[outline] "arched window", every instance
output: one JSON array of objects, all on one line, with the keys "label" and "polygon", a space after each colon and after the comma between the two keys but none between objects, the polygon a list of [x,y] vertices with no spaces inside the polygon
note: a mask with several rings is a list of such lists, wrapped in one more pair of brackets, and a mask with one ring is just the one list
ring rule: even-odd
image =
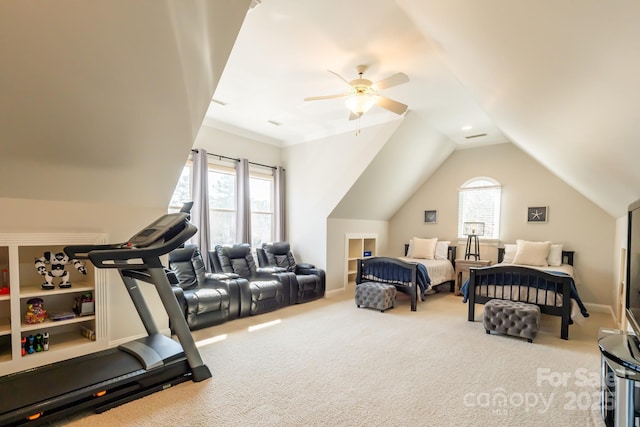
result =
[{"label": "arched window", "polygon": [[476,177],[464,183],[459,189],[458,224],[458,238],[465,238],[464,227],[464,222],[479,222],[484,224],[484,233],[480,238],[489,239],[499,239],[500,223],[501,186],[496,180],[486,177]]}]

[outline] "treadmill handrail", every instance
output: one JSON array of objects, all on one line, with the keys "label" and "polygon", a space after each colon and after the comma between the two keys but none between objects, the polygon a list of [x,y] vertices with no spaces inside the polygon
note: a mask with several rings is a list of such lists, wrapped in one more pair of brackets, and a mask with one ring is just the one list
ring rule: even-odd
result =
[{"label": "treadmill handrail", "polygon": [[90,259],[93,264],[98,268],[138,269],[142,269],[162,267],[160,257],[179,247],[197,232],[197,228],[192,224],[185,220],[183,229],[174,235],[168,240],[159,245],[151,246],[140,248],[129,246],[127,242],[113,245],[72,245],[64,248],[65,253],[71,258],[80,259]]}]

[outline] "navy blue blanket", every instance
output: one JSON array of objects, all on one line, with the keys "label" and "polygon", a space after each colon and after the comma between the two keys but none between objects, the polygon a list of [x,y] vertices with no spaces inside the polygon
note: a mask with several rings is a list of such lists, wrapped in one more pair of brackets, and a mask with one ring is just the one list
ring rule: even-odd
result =
[{"label": "navy blue blanket", "polygon": [[[363,274],[363,278],[371,280],[375,280],[383,282],[398,284],[407,284],[411,283],[411,270],[389,262],[373,260],[367,263],[367,267]],[[431,281],[426,268],[423,264],[417,263],[417,276],[416,281],[422,295],[424,295],[424,291],[430,288]]]},{"label": "navy blue blanket", "polygon": [[[491,277],[496,283],[490,283],[490,284],[499,286],[506,285],[513,285],[518,286],[523,275],[519,273],[506,273],[502,274],[492,274]],[[571,288],[570,297],[576,301],[579,307],[581,312],[584,317],[589,317],[589,314],[581,299],[578,294],[573,277],[571,280]],[[540,280],[533,283],[529,283],[528,286],[543,290],[555,290],[554,285],[544,280]],[[467,279],[461,289],[463,296],[463,303],[466,303],[468,299],[469,283],[469,279]],[[481,276],[481,285],[488,285],[488,276]],[[546,272],[564,276],[570,276],[564,272],[548,271]]]},{"label": "navy blue blanket", "polygon": [[431,282],[428,272],[426,268],[423,264],[417,263],[417,283],[420,290],[422,297],[425,291],[430,288]]}]

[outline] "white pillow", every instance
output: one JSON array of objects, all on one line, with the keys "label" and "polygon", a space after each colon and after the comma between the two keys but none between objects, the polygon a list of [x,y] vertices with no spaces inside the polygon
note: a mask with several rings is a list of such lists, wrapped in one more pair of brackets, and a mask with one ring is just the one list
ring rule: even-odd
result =
[{"label": "white pillow", "polygon": [[407,251],[406,256],[408,257],[412,257],[413,251],[413,240],[412,238],[409,242]]},{"label": "white pillow", "polygon": [[532,242],[521,240],[516,240],[517,248],[513,263],[514,264],[536,266],[547,266],[547,258],[549,254],[551,243],[550,241],[540,242]]},{"label": "white pillow", "polygon": [[504,247],[505,250],[502,262],[505,263],[513,263],[517,248],[517,244],[505,244]]},{"label": "white pillow", "polygon": [[450,244],[450,241],[437,241],[436,245],[435,250],[434,258],[437,260],[444,260],[448,259],[448,248]]},{"label": "white pillow", "polygon": [[551,244],[549,254],[547,260],[549,266],[562,266],[562,256],[563,244]]},{"label": "white pillow", "polygon": [[437,242],[437,238],[425,239],[417,238],[413,238],[413,249],[412,258],[430,259],[434,259],[435,249]]}]

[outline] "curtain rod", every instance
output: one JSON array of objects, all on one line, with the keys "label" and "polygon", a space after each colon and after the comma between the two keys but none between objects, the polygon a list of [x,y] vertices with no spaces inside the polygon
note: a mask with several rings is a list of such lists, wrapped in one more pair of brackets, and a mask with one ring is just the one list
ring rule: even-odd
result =
[{"label": "curtain rod", "polygon": [[[234,158],[222,155],[215,154],[207,152],[207,155],[221,159],[225,159],[234,161],[238,162],[241,160],[238,158]],[[272,169],[277,169],[277,167],[275,166],[266,165],[259,163],[249,161],[248,163],[254,165]],[[198,149],[193,149],[190,151],[194,152],[198,152]]]}]

